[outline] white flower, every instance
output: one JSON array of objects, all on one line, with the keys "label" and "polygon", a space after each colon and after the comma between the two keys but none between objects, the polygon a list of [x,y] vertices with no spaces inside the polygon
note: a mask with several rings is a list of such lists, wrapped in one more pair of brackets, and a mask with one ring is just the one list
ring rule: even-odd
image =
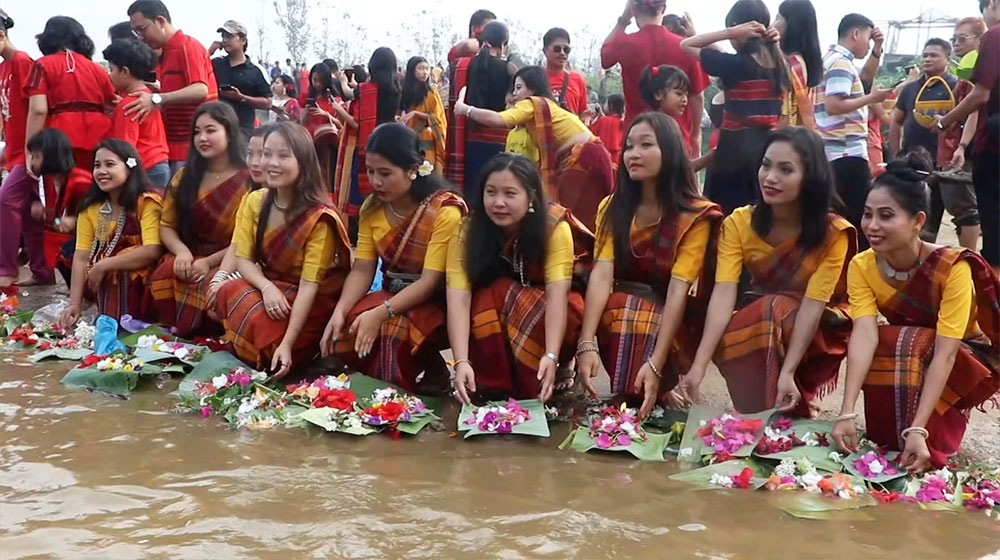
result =
[{"label": "white flower", "polygon": [[735,418],[731,415],[727,413],[724,414],[720,416],[720,420],[724,422],[734,419]]},{"label": "white flower", "polygon": [[687,447],[679,450],[679,457],[684,458],[691,457],[693,454],[693,448],[689,447]]},{"label": "white flower", "polygon": [[160,338],[155,335],[143,335],[138,338],[138,340],[136,344],[137,348],[151,348],[155,345],[160,342]]},{"label": "white flower", "polygon": [[699,422],[699,426],[701,427],[705,427],[707,425],[707,421],[706,420],[702,420]]},{"label": "white flower", "polygon": [[244,415],[249,413],[257,409],[258,404],[256,400],[252,398],[244,398],[241,402],[236,414]]},{"label": "white flower", "polygon": [[235,400],[231,397],[226,397],[223,402],[223,406],[227,407],[231,405],[234,401]]},{"label": "white flower", "polygon": [[228,381],[228,377],[224,374],[217,376],[212,378],[212,383],[215,389],[220,389],[226,386]]},{"label": "white flower", "polygon": [[185,347],[177,348],[173,353],[177,359],[182,360],[186,358],[190,355],[190,351]]},{"label": "white flower", "polygon": [[717,474],[713,474],[710,480],[710,484],[727,488],[731,488],[733,484],[731,477],[722,475],[715,473]]},{"label": "white flower", "polygon": [[267,379],[267,373],[262,371],[258,371],[254,370],[250,376],[252,381],[263,381]]},{"label": "white flower", "polygon": [[812,491],[819,491],[818,484],[824,478],[816,472],[809,472],[802,475],[800,479],[802,484],[807,490]]},{"label": "white flower", "polygon": [[840,453],[834,451],[829,453],[829,457],[832,461],[837,462],[841,462],[843,457]]},{"label": "white flower", "polygon": [[387,387],[382,389],[378,389],[374,391],[373,396],[374,400],[378,401],[389,400],[393,399],[396,395],[397,391],[391,387]]},{"label": "white flower", "polygon": [[863,494],[867,492],[867,488],[865,486],[861,485],[855,485],[853,488],[855,494]]},{"label": "white flower", "polygon": [[796,467],[798,472],[803,474],[808,473],[816,473],[816,468],[807,457],[803,457],[796,460]]},{"label": "white flower", "polygon": [[812,446],[814,447],[820,445],[818,440],[813,432],[807,432],[802,438],[803,443],[808,446]]},{"label": "white flower", "polygon": [[883,466],[881,462],[877,460],[870,461],[867,466],[869,470],[872,474],[877,475],[883,472]]},{"label": "white flower", "polygon": [[349,414],[345,419],[344,426],[348,428],[357,429],[361,427],[362,423],[360,416],[356,414]]},{"label": "white flower", "polygon": [[418,176],[424,177],[429,175],[434,171],[434,167],[428,160],[424,160],[418,168]]},{"label": "white flower", "polygon": [[780,464],[774,468],[774,474],[783,478],[786,477],[794,477],[796,472],[796,464],[794,459],[786,458],[781,460]]},{"label": "white flower", "polygon": [[650,415],[653,418],[661,418],[665,415],[665,410],[661,407],[657,406],[659,407],[654,408]]},{"label": "white flower", "polygon": [[131,169],[136,167],[137,163],[136,159],[132,157],[129,157],[125,162],[127,166]]},{"label": "white flower", "polygon": [[95,327],[86,323],[87,322],[81,320],[77,325],[74,331],[74,335],[82,346],[93,347],[93,338],[95,330]]},{"label": "white flower", "polygon": [[849,499],[852,497],[850,491],[846,490],[842,490],[838,492],[838,497],[842,499]]}]

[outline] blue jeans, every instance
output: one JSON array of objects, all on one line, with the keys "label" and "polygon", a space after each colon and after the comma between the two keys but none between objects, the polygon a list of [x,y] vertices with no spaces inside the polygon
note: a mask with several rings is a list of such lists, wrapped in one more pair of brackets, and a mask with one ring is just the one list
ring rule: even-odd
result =
[{"label": "blue jeans", "polygon": [[165,189],[171,178],[172,174],[168,163],[164,161],[153,166],[147,170],[147,174],[150,180],[151,184],[161,189]]}]

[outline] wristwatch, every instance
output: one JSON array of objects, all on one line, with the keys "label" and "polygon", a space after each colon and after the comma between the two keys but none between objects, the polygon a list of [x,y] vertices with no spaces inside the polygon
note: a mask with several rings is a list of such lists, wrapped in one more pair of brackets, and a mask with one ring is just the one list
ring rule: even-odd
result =
[{"label": "wristwatch", "polygon": [[157,93],[153,93],[151,96],[151,101],[154,106],[159,107],[162,105],[162,98],[161,94]]}]

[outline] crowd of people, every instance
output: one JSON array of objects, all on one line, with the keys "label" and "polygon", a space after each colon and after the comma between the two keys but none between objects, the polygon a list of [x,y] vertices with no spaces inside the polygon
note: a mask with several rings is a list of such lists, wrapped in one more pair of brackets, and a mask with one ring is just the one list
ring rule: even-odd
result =
[{"label": "crowd of people", "polygon": [[[857,447],[855,402],[863,389],[867,437],[902,454],[902,464],[914,471],[942,465],[959,449],[969,410],[996,398],[1000,384],[999,226],[1000,0],[979,0],[982,17],[962,19],[951,42],[932,38],[922,52],[920,74],[893,89],[872,85],[884,51],[882,33],[862,14],[847,14],[839,23],[837,44],[822,52],[810,0],[784,0],[773,20],[762,0],[736,0],[719,31],[696,33],[688,17],[667,16],[665,0],[629,0],[600,51],[604,68],[620,65],[624,95],[608,95],[604,117],[591,118],[584,76],[569,67],[570,32],[554,27],[543,38],[546,65],[517,67],[505,58],[511,30],[487,9],[473,13],[466,38],[449,51],[446,95],[434,88],[430,63],[417,55],[402,65],[390,47],[377,48],[366,65],[343,69],[330,58],[312,66],[268,64],[269,79],[248,57],[247,28],[227,20],[208,49],[178,28],[161,0],[135,0],[102,54],[108,69],[93,61],[95,45],[76,19],[53,16],[36,37],[41,59],[14,48],[14,15],[0,11],[0,95],[5,146],[1,198],[0,288],[17,282],[19,254],[29,262],[31,284],[52,284],[58,268],[71,290],[61,325],[74,325],[92,299],[100,314],[158,322],[180,337],[221,334],[242,361],[280,377],[318,356],[332,356],[351,368],[421,393],[451,390],[461,402],[504,396],[547,399],[577,383],[596,397],[594,378],[606,370],[614,397],[633,402],[646,417],[657,403],[680,408],[697,402],[710,361],[719,366],[736,410],[749,413],[775,407],[807,418],[847,361],[844,400],[832,434],[843,450]],[[870,157],[869,140],[883,117],[890,125],[888,165]],[[944,208],[955,218],[963,248],[934,244]],[[716,125],[709,151],[702,153],[702,113]],[[702,93],[715,76],[722,92],[707,103]],[[454,380],[440,352],[452,349]]]}]

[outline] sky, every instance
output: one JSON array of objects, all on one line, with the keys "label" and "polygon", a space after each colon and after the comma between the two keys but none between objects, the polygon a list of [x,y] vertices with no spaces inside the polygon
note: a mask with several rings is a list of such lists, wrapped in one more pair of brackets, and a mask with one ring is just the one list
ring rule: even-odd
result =
[{"label": "sky", "polygon": [[[470,14],[477,8],[488,8],[511,25],[512,46],[531,57],[540,55],[541,36],[547,28],[558,26],[569,30],[575,49],[570,62],[580,68],[585,59],[596,57],[600,45],[624,7],[624,0],[604,1],[502,0],[381,0],[354,2],[343,0],[311,0],[312,37],[321,43],[322,29],[326,29],[327,55],[355,60],[338,60],[341,64],[365,62],[372,49],[383,44],[394,49],[401,61],[415,54],[430,55],[413,37],[428,37],[433,29],[439,30],[440,43],[449,43],[455,35],[464,35]],[[247,26],[251,34],[250,56],[256,61],[265,53],[268,59],[285,59],[287,52],[271,0],[165,0],[176,26],[201,40],[206,46],[219,37],[216,30],[227,19],[237,19]],[[16,22],[9,35],[16,46],[38,57],[39,53],[33,36],[41,31],[48,16],[68,15],[79,20],[97,44],[96,60],[107,43],[106,29],[112,24],[127,19],[126,10],[132,0],[1,0],[0,5]],[[889,21],[913,19],[930,9],[951,17],[978,15],[978,0],[813,0],[817,12],[822,47],[835,43],[836,25],[845,13],[856,12],[867,15],[889,35]],[[689,13],[699,33],[719,29],[732,2],[728,0],[668,0],[667,13]],[[898,41],[896,53],[917,54],[927,37],[951,38],[951,28],[903,32]],[[305,63],[319,61],[317,48],[308,49]],[[781,0],[765,0],[773,16]],[[260,29],[264,34],[263,47],[259,44]]]}]

